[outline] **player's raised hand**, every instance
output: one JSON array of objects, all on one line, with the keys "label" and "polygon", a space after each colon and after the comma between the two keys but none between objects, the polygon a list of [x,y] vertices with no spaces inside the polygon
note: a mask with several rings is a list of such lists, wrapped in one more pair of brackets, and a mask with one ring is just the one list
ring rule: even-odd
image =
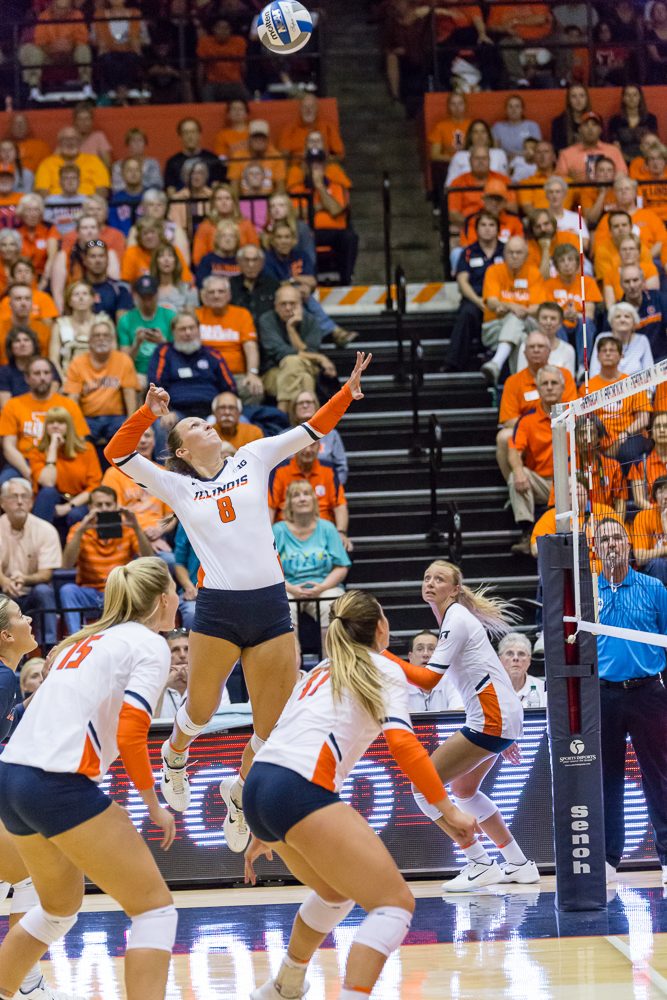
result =
[{"label": "player's raised hand", "polygon": [[357,401],[365,397],[361,389],[361,375],[369,365],[372,359],[372,353],[367,354],[357,350],[355,366],[347,382],[354,399]]},{"label": "player's raised hand", "polygon": [[168,416],[169,412],[169,407],[170,397],[166,390],[151,383],[145,401],[146,405],[148,405],[154,415],[158,417]]}]

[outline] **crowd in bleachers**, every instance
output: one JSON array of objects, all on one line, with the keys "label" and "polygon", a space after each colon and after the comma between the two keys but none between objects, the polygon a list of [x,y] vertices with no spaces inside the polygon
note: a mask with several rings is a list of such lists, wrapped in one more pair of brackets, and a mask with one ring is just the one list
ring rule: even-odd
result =
[{"label": "crowd in bleachers", "polygon": [[[306,419],[340,387],[336,367],[321,342],[343,345],[355,336],[329,317],[316,299],[319,248],[325,244],[342,280],[349,281],[356,251],[354,232],[345,224],[349,182],[342,166],[327,155],[330,148],[341,159],[345,151],[336,126],[319,119],[317,98],[306,94],[288,124],[274,136],[266,119],[250,119],[245,101],[232,100],[211,151],[202,147],[199,121],[186,117],[177,125],[173,153],[164,163],[151,156],[145,133],[133,126],[126,132],[127,157],[114,163],[111,140],[96,125],[90,104],[76,107],[71,124],[60,129],[55,150],[31,133],[22,114],[10,119],[0,164],[0,522],[0,588],[35,616],[35,629],[44,652],[100,608],[108,570],[140,555],[158,554],[172,567],[180,591],[180,619],[185,630],[192,624],[199,565],[186,536],[165,505],[107,463],[102,449],[125,419],[140,406],[151,381],[170,393],[172,413],[145,432],[138,450],[160,462],[170,431],[181,416],[200,417],[211,423],[232,454],[242,445]],[[326,623],[326,606],[314,607],[312,599],[336,594],[350,564],[345,483],[348,459],[336,431],[275,471],[269,502],[290,592],[311,617]],[[305,481],[310,507],[289,485]],[[262,176],[257,192],[251,175],[253,168]]]},{"label": "crowd in bleachers", "polygon": [[[319,77],[318,32],[314,32],[307,51],[290,60],[289,65],[272,57],[257,40],[256,19],[263,4],[250,0],[234,0],[223,5],[207,0],[99,0],[88,2],[75,0],[16,0],[7,6],[0,31],[0,80],[7,81],[14,94],[16,81],[20,81],[18,97],[34,103],[49,99],[49,94],[78,94],[88,98],[95,97],[103,104],[123,105],[133,101],[165,104],[196,100],[207,102],[249,99],[251,95],[269,93],[288,94],[304,88],[314,88]],[[313,21],[317,30],[317,11]]]},{"label": "crowd in bleachers", "polygon": [[[657,133],[657,122],[640,87],[630,83],[622,89],[620,110],[605,123],[583,84],[572,85],[565,94],[565,111],[553,120],[549,139],[528,113],[529,95],[509,95],[501,121],[470,120],[462,93],[448,96],[448,117],[434,124],[428,136],[434,182],[443,186],[449,229],[451,265],[462,297],[442,371],[480,370],[499,401],[496,460],[508,487],[509,501],[520,537],[511,548],[518,555],[537,555],[537,537],[555,530],[551,407],[613,384],[667,357],[667,276],[667,151]],[[618,402],[612,400],[580,427],[576,440],[582,526],[607,514],[628,524],[638,567],[666,582],[667,482],[659,444],[666,401],[661,386],[655,394],[642,392]]]}]

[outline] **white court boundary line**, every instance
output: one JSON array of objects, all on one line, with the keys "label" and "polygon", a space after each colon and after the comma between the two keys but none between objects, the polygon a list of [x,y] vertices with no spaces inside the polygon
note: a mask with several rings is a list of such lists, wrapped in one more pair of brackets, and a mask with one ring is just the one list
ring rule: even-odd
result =
[{"label": "white court boundary line", "polygon": [[667,979],[658,972],[647,962],[643,965],[637,967],[633,960],[631,950],[628,945],[616,936],[606,936],[605,940],[628,960],[632,968],[647,976],[653,985],[663,994],[667,995]]}]

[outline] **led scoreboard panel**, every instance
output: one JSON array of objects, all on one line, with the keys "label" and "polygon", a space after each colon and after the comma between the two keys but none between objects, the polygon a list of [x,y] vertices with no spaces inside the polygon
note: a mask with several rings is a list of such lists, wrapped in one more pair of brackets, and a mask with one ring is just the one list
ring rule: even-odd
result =
[{"label": "led scoreboard panel", "polygon": [[[173,847],[165,853],[159,849],[160,832],[150,824],[144,804],[117,760],[101,786],[128,810],[136,828],[143,832],[168,883],[222,884],[243,879],[243,857],[228,851],[223,832],[225,809],[217,787],[222,779],[237,772],[250,728],[200,735],[194,747],[189,771],[192,790],[191,806],[185,814],[176,814],[177,834]],[[420,812],[414,802],[409,783],[390,754],[381,736],[360,760],[342,789],[342,797],[357,808],[381,837],[405,876],[437,875],[458,868],[464,860],[456,847]],[[553,834],[550,767],[544,709],[526,711],[521,764],[512,765],[500,759],[484,781],[483,790],[493,798],[525,853],[541,866],[553,866]],[[626,862],[649,865],[657,862],[636,760],[629,745],[626,761],[625,816],[626,830]],[[429,752],[465,722],[462,712],[413,716],[414,731]],[[149,748],[157,781],[160,768],[160,749],[168,731],[164,726],[153,726],[150,731]],[[281,862],[260,860],[256,866],[261,879],[280,879],[287,873]]]}]

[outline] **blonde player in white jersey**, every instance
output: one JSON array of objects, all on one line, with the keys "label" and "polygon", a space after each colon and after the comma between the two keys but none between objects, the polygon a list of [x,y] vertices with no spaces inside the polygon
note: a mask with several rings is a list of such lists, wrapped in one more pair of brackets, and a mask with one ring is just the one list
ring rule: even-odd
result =
[{"label": "blonde player in white jersey", "polygon": [[298,910],[285,958],[275,979],[269,980],[251,994],[253,1000],[301,999],[308,988],[305,978],[308,963],[322,941],[358,902],[368,913],[356,933],[348,957],[343,988],[338,1000],[355,1000],[370,994],[388,956],[399,947],[409,929],[414,909],[414,897],[382,841],[358,812],[338,798],[341,786],[369,745],[382,731],[393,757],[435,810],[452,839],[465,843],[473,836],[478,824],[451,803],[427,753],[413,733],[409,713],[409,686],[399,666],[379,653],[389,642],[389,626],[379,603],[371,594],[351,590],[334,601],[326,643],[328,659],[299,682],[272,733],[255,758],[244,787],[243,804],[247,821],[255,837],[246,853],[246,880],[255,883],[254,859],[275,850],[298,879],[313,890]]},{"label": "blonde player in white jersey", "polygon": [[129,776],[146,805],[150,819],[163,831],[161,845],[166,850],[175,839],[174,817],[158,803],[146,742],[152,712],[168,676],[170,657],[166,642],[158,633],[172,629],[179,599],[165,563],[156,557],[144,557],[110,571],[102,616],[59,644],[49,676],[35,694],[0,759],[0,817],[33,880],[39,900],[8,933],[0,947],[0,999],[13,998],[28,970],[75,924],[83,897],[85,872],[95,884],[119,902],[131,920],[125,963],[126,1000],[164,1000],[170,959],[176,932],[177,916],[170,893],[145,842],[134,827],[127,812],[103,793],[98,784],[119,752]]},{"label": "blonde player in white jersey", "polygon": [[215,427],[198,418],[180,419],[168,436],[171,457],[163,469],[135,452],[143,432],[158,418],[168,414],[169,397],[165,390],[151,384],[144,405],[129,418],[105,448],[106,458],[170,506],[180,521],[200,562],[204,580],[198,591],[193,625],[190,633],[187,701],[178,709],[171,738],[163,744],[162,791],[168,803],[179,812],[188,808],[190,791],[186,768],[189,745],[204,729],[219,706],[223,689],[233,666],[240,657],[253,711],[254,733],[244,751],[239,778],[226,778],[219,787],[228,810],[223,826],[228,848],[239,853],[246,848],[250,835],[241,810],[242,786],[254,755],[271,731],[296,682],[295,640],[281,565],[278,558],[267,504],[269,475],[275,466],[333,429],[354,399],[362,399],[361,376],[373,357],[358,352],[355,367],[346,385],[307,422],[274,437],[253,441],[229,457]]},{"label": "blonde player in white jersey", "polygon": [[[487,636],[487,630],[496,635],[507,633],[513,621],[511,611],[503,601],[485,596],[483,589],[476,592],[465,586],[459,567],[443,560],[436,560],[425,570],[421,596],[429,604],[440,627],[438,642],[428,665],[423,667],[398,660],[410,680],[423,689],[432,690],[446,673],[460,693],[466,714],[466,724],[433,752],[432,760],[443,783],[449,785],[454,799],[461,808],[475,817],[484,833],[493,841],[505,859],[502,865],[495,863],[476,836],[461,848],[469,861],[459,875],[443,884],[443,890],[452,892],[475,891],[482,886],[502,882],[534,883],[540,880],[539,872],[534,862],[527,859],[514,839],[495,804],[479,789],[483,780],[501,754],[514,761],[521,759],[515,741],[523,731],[523,709],[506,672]],[[421,810],[442,828],[441,818],[417,790],[414,796]]]}]

